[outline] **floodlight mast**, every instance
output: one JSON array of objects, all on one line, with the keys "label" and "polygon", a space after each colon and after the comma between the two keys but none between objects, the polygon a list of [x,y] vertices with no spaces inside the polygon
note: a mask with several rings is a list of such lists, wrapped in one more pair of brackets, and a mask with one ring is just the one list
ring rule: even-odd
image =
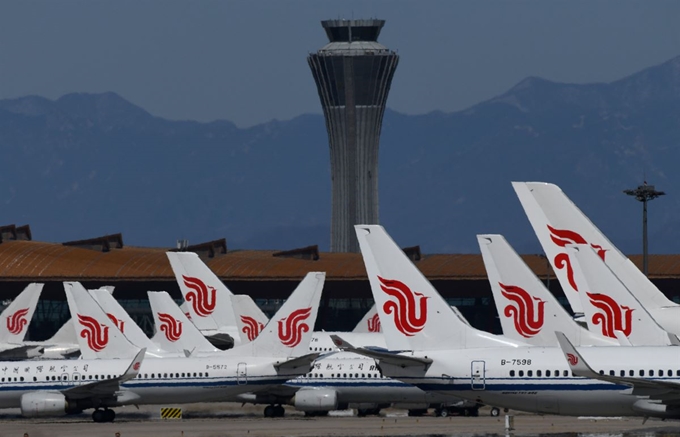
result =
[{"label": "floodlight mast", "polygon": [[622,191],[626,194],[635,197],[635,199],[643,203],[643,272],[647,277],[648,273],[648,248],[647,225],[647,203],[652,200],[662,195],[665,195],[665,192],[655,190],[655,185],[648,185],[646,181],[644,181],[643,185],[639,186],[635,189],[629,189]]}]

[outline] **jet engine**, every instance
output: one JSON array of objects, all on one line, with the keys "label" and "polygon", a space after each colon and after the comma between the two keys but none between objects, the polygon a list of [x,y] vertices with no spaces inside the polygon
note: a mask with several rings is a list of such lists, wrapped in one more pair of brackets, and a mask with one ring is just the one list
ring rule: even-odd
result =
[{"label": "jet engine", "polygon": [[22,415],[29,417],[55,416],[62,415],[66,415],[69,409],[68,402],[63,394],[56,392],[37,391],[23,394],[21,397],[20,404]]},{"label": "jet engine", "polygon": [[337,391],[326,389],[301,389],[295,395],[293,404],[297,410],[304,411],[328,411],[337,409],[338,405]]}]

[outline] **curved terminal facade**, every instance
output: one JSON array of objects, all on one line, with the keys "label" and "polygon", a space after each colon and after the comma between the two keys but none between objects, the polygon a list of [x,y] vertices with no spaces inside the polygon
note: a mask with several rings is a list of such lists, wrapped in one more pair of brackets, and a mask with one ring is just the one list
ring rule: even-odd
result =
[{"label": "curved terminal facade", "polygon": [[378,224],[378,152],[380,135],[385,106],[392,79],[399,60],[399,55],[376,42],[385,20],[328,20],[321,22],[330,42],[315,53],[309,55],[308,60],[317,88],[323,109],[329,138],[332,188],[331,252],[359,252],[358,243],[354,234],[353,224]]}]

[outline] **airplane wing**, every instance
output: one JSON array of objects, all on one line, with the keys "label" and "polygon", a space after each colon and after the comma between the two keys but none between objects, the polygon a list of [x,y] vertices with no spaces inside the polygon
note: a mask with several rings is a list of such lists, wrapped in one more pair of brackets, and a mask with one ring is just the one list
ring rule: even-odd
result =
[{"label": "airplane wing", "polygon": [[608,382],[619,385],[625,385],[633,388],[632,395],[645,396],[651,399],[656,399],[665,404],[680,402],[680,383],[668,381],[654,380],[643,378],[614,376],[599,373],[593,370],[562,332],[556,332],[557,338],[560,346],[565,355],[570,368],[574,375]]},{"label": "airplane wing", "polygon": [[27,359],[40,357],[44,351],[44,347],[40,346],[32,345],[8,345],[8,348],[4,349],[0,351],[0,361],[26,360]]},{"label": "airplane wing", "polygon": [[76,399],[99,398],[115,396],[120,389],[120,384],[135,378],[139,372],[140,367],[147,348],[142,348],[133,359],[125,372],[121,375],[110,379],[98,380],[66,389],[61,392],[69,399]]},{"label": "airplane wing", "polygon": [[305,365],[308,369],[314,361],[322,354],[319,353],[311,353],[305,355],[274,364],[274,366],[277,370],[283,369],[290,370],[294,370],[300,367],[304,367]]},{"label": "airplane wing", "polygon": [[372,358],[384,363],[402,367],[424,367],[426,370],[434,360],[426,357],[406,356],[390,352],[384,352],[371,349],[361,348],[357,348],[335,334],[330,336],[334,343],[339,349]]}]

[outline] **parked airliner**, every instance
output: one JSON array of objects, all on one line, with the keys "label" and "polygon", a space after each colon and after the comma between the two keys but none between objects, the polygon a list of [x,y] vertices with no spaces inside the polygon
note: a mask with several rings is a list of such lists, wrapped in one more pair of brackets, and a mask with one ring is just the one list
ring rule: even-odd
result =
[{"label": "parked airliner", "polygon": [[126,405],[181,403],[227,400],[243,393],[270,389],[298,375],[307,373],[318,354],[305,355],[315,320],[325,275],[318,272],[316,286],[304,289],[290,297],[254,342],[209,357],[143,359],[145,351],[134,347],[106,316],[101,323],[103,311],[89,294],[80,287],[66,287],[67,298],[75,302],[78,309],[73,319],[84,357],[94,354],[98,359],[19,362],[0,362],[0,408],[19,407],[25,416],[50,416],[78,412],[91,408],[96,408],[92,415],[94,422],[111,421],[116,417],[111,407]]},{"label": "parked airliner", "polygon": [[[452,312],[441,296],[379,225],[357,225],[356,230],[383,329],[389,349],[400,353],[387,353],[355,348],[338,337],[334,339],[341,347],[375,358],[384,374],[417,386],[429,392],[450,393],[478,402],[532,412],[571,415],[680,417],[677,402],[680,398],[680,347],[588,346],[578,351],[599,373],[611,375],[607,381],[589,379],[573,375],[563,351],[556,347],[534,347],[502,339],[463,324]],[[609,315],[603,312],[602,317],[606,319]]]}]

